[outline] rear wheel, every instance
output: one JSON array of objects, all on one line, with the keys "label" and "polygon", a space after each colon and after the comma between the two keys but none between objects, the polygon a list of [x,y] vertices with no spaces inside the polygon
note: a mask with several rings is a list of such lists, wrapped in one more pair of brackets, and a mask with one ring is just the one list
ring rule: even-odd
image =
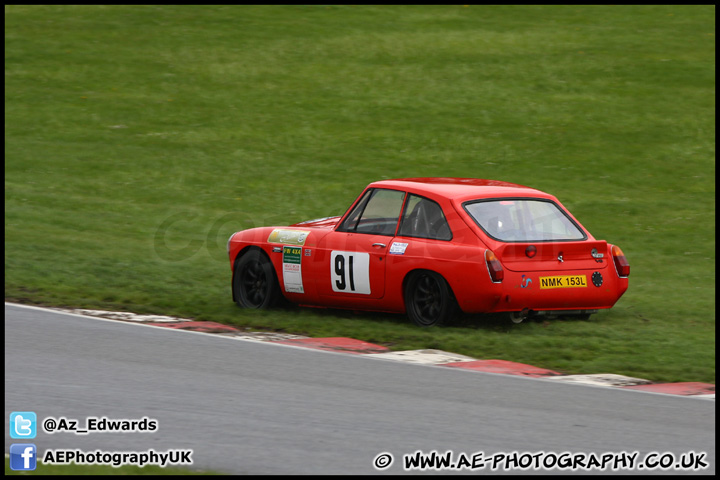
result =
[{"label": "rear wheel", "polygon": [[427,271],[419,271],[411,274],[406,284],[404,293],[407,315],[417,325],[426,327],[444,324],[452,318],[457,309],[457,305],[449,286],[443,277],[435,272]]},{"label": "rear wheel", "polygon": [[263,309],[274,306],[277,302],[280,295],[278,283],[272,263],[262,251],[253,249],[242,256],[236,265],[232,283],[233,294],[237,304],[244,308]]}]

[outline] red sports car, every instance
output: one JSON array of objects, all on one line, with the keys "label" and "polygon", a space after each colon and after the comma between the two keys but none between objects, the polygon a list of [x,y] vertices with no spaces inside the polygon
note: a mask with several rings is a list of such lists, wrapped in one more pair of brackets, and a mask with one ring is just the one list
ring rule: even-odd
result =
[{"label": "red sports car", "polygon": [[501,181],[459,178],[411,178],[371,182],[342,217],[332,217],[304,222],[285,227],[262,227],[236,232],[228,240],[233,299],[244,308],[264,308],[272,306],[282,297],[299,305],[405,313],[420,326],[439,325],[451,319],[456,312],[479,313],[505,312],[516,323],[533,314],[587,318],[600,309],[611,308],[628,288],[629,264],[619,247],[594,238],[554,196],[531,188]]}]

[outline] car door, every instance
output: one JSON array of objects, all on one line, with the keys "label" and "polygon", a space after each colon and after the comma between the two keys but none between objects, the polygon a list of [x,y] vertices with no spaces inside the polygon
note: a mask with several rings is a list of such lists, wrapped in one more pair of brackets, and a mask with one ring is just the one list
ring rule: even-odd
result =
[{"label": "car door", "polygon": [[375,299],[383,297],[385,290],[385,272],[386,256],[395,234],[405,195],[402,191],[386,189],[369,189],[334,231],[325,236],[318,242],[314,258],[318,294],[323,296],[369,298]]}]

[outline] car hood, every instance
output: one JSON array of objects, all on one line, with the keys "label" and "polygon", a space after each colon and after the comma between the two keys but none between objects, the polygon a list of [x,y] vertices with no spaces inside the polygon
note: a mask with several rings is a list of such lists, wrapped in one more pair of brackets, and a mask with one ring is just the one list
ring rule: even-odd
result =
[{"label": "car hood", "polygon": [[290,225],[290,227],[301,227],[324,228],[331,229],[335,227],[341,218],[340,216],[335,216],[331,217],[327,217],[318,219],[310,220]]}]

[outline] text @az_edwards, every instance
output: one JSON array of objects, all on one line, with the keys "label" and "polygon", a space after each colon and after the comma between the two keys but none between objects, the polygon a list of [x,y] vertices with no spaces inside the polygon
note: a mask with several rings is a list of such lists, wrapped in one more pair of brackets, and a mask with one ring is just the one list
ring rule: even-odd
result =
[{"label": "text @az_edwards", "polygon": [[84,423],[80,423],[77,419],[69,419],[65,417],[53,418],[55,417],[48,417],[43,420],[42,425],[43,431],[48,434],[52,434],[58,432],[67,432],[77,434],[87,434],[95,432],[120,432],[124,433],[151,432],[156,432],[158,429],[158,421],[144,416],[140,419],[112,419],[105,417],[93,417],[91,416],[86,418]]}]

